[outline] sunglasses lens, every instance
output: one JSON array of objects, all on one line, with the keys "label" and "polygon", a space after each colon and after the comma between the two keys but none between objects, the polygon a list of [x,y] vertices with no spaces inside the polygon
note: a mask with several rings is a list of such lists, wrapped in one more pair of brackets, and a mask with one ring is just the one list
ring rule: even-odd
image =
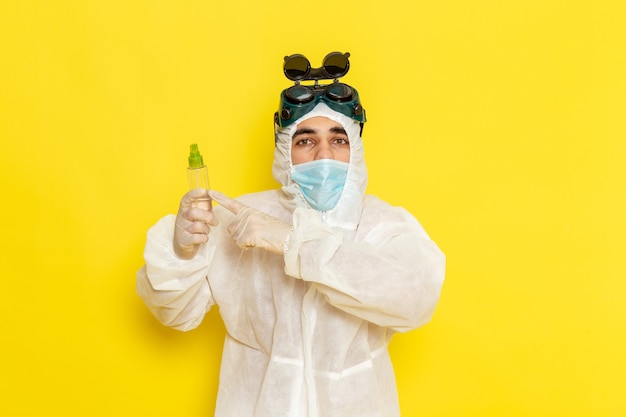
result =
[{"label": "sunglasses lens", "polygon": [[344,54],[337,52],[332,52],[325,57],[323,63],[323,69],[329,78],[338,78],[344,76],[348,72],[349,68],[349,59],[348,61],[349,53]]},{"label": "sunglasses lens", "polygon": [[352,88],[345,84],[341,83],[333,83],[328,86],[325,91],[326,96],[334,101],[341,102],[350,101],[353,96],[353,92]]},{"label": "sunglasses lens", "polygon": [[300,104],[305,103],[310,101],[314,98],[314,94],[312,90],[306,86],[300,85],[295,85],[286,90],[285,95],[286,99],[290,102],[296,104]]},{"label": "sunglasses lens", "polygon": [[305,78],[310,71],[310,64],[307,58],[299,54],[295,54],[285,58],[284,67],[284,72],[287,78],[293,81],[298,81]]}]

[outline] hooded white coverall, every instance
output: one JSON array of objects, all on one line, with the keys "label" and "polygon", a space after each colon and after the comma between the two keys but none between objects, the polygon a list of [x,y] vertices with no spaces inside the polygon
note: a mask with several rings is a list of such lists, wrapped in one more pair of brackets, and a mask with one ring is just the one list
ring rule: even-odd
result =
[{"label": "hooded white coverall", "polygon": [[[210,307],[217,303],[227,331],[223,353],[215,417],[398,417],[399,413],[396,384],[387,346],[392,334],[417,328],[430,320],[438,301],[444,276],[445,257],[414,217],[402,208],[392,206],[365,193],[367,178],[359,124],[319,103],[315,109],[288,127],[277,130],[273,173],[283,188],[242,196],[237,200],[294,226],[286,241],[284,257],[256,247],[242,251],[234,242],[226,229],[235,216],[220,205],[213,208],[219,222],[193,259],[184,261],[176,256],[172,244],[176,216],[166,216],[149,230],[144,256],[147,264],[137,273],[137,291],[152,313],[164,324],[184,331],[197,327]],[[340,123],[347,132],[350,143],[350,166],[342,195],[336,207],[325,214],[310,208],[291,177],[291,138],[298,122],[316,116],[325,116]]]}]

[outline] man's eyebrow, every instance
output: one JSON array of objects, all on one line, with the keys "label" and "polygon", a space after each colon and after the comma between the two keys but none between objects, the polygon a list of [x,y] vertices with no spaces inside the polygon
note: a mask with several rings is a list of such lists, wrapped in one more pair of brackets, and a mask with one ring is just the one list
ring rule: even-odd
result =
[{"label": "man's eyebrow", "polygon": [[340,126],[335,126],[330,129],[330,132],[335,133],[337,133],[347,135],[347,134],[344,128]]},{"label": "man's eyebrow", "polygon": [[297,137],[298,135],[307,134],[312,134],[317,133],[315,129],[307,127],[303,127],[305,128],[300,128],[295,131],[293,135],[293,138]]}]

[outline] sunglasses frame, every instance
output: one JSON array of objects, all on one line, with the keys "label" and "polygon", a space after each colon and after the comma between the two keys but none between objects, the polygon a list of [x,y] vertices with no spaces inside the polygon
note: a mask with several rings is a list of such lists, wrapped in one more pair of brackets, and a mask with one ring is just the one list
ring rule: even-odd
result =
[{"label": "sunglasses frame", "polygon": [[308,80],[337,79],[347,74],[350,68],[349,58],[351,53],[331,52],[325,56],[322,62],[322,66],[318,68],[312,68],[309,60],[303,54],[294,54],[284,57],[283,72],[287,78],[297,83]]},{"label": "sunglasses frame", "polygon": [[[365,109],[361,106],[358,93],[356,89],[344,83],[339,83],[338,79],[348,73],[350,66],[349,61],[350,53],[331,52],[324,58],[322,67],[312,68],[308,59],[303,54],[295,54],[284,57],[283,72],[288,79],[294,81],[294,85],[281,92],[279,109],[274,116],[274,123],[281,127],[286,127],[313,109],[319,102],[323,102],[332,109],[349,117],[363,125],[366,120]],[[325,85],[319,84],[319,80],[332,79],[334,82]],[[304,85],[299,82],[310,80],[316,81],[313,85]]]}]

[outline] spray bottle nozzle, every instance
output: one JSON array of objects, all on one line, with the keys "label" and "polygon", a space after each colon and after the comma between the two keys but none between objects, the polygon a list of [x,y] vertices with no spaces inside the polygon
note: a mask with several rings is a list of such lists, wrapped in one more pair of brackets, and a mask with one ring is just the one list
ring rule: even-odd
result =
[{"label": "spray bottle nozzle", "polygon": [[203,158],[199,151],[198,146],[197,144],[191,144],[190,147],[190,153],[188,159],[190,169],[191,168],[199,168],[203,166],[204,166],[203,159]]}]

